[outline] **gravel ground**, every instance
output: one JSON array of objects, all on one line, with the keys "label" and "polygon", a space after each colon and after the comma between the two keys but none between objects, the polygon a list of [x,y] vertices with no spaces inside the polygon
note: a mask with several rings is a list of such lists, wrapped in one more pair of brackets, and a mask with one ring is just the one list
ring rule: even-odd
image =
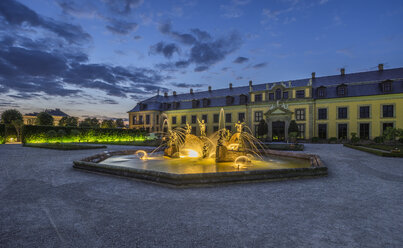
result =
[{"label": "gravel ground", "polygon": [[[189,188],[174,188],[118,177],[81,171],[72,168],[72,161],[94,154],[105,149],[96,150],[63,151],[23,147],[19,145],[0,145],[0,247],[289,247],[403,247],[403,158],[385,158],[337,145],[307,144],[305,152],[319,154],[329,169],[329,176],[324,178],[258,183],[223,185],[215,187]],[[108,146],[109,150],[133,149],[135,147]]]}]

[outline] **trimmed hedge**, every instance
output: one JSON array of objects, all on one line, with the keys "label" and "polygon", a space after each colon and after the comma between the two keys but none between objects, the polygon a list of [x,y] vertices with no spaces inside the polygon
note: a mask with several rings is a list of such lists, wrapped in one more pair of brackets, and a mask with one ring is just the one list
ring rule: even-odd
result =
[{"label": "trimmed hedge", "polygon": [[140,141],[144,140],[144,133],[138,130],[130,129],[119,129],[85,128],[71,127],[49,126],[41,126],[25,125],[22,130],[22,143],[53,143],[62,142],[66,143],[77,142],[105,142],[128,141]]},{"label": "trimmed hedge", "polygon": [[0,144],[4,144],[6,140],[6,129],[4,124],[0,124]]},{"label": "trimmed hedge", "polygon": [[358,145],[344,144],[345,147],[347,147],[358,150],[374,154],[375,155],[386,157],[403,157],[403,154],[401,153],[384,152],[379,150],[375,150],[367,147]]},{"label": "trimmed hedge", "polygon": [[42,144],[34,144],[30,143],[32,144],[23,144],[24,147],[43,148],[47,149],[64,150],[79,150],[92,149],[96,149],[107,148],[107,146],[103,145],[92,145],[72,144],[68,144],[58,143],[46,144],[48,143]]}]

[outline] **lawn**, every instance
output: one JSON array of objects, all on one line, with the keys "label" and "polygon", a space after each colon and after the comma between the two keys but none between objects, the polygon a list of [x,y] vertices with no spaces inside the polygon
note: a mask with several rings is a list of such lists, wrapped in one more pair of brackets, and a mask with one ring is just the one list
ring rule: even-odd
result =
[{"label": "lawn", "polygon": [[28,147],[39,148],[53,149],[60,150],[77,150],[94,149],[107,148],[107,146],[103,145],[85,145],[81,144],[61,143],[49,143],[35,144],[31,144],[27,143],[22,146]]},{"label": "lawn", "polygon": [[[390,152],[394,147],[393,145],[377,144],[360,145],[344,144],[344,146],[354,149],[374,154],[379,156],[390,157],[403,157],[403,146],[399,145],[397,146],[400,150],[401,151],[397,153],[395,152]],[[378,150],[373,150],[376,149]]]}]

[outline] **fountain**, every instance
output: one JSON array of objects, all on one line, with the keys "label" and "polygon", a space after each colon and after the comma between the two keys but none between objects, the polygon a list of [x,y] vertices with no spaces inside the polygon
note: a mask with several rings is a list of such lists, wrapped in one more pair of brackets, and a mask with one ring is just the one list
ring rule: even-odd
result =
[{"label": "fountain", "polygon": [[266,150],[261,142],[253,136],[251,131],[243,121],[235,123],[235,133],[231,132],[225,128],[224,116],[224,110],[220,109],[219,130],[208,136],[206,132],[206,123],[202,120],[197,120],[201,135],[192,134],[192,126],[187,123],[185,127],[172,129],[166,118],[163,123],[163,130],[168,130],[163,135],[161,145],[155,149],[149,150],[123,151],[98,155],[74,162],[74,167],[77,168],[98,171],[179,185],[259,180],[320,176],[327,175],[327,169],[316,155],[290,153]]}]

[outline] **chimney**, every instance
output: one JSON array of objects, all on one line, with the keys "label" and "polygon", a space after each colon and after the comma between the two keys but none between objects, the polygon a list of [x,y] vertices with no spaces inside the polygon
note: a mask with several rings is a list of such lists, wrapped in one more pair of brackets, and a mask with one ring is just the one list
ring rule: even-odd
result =
[{"label": "chimney", "polygon": [[249,91],[251,92],[253,89],[252,84],[252,80],[250,80],[249,83]]},{"label": "chimney", "polygon": [[383,71],[384,67],[384,64],[378,64],[378,69],[379,71]]},{"label": "chimney", "polygon": [[176,96],[177,95],[176,91],[173,91],[173,96]]},{"label": "chimney", "polygon": [[231,86],[233,86],[232,83],[229,83],[229,88],[231,91],[233,87]]},{"label": "chimney", "polygon": [[211,92],[212,91],[212,87],[210,86],[208,86],[208,91]]},{"label": "chimney", "polygon": [[249,85],[251,88],[252,84],[252,80],[249,81]]},{"label": "chimney", "polygon": [[312,72],[311,76],[312,74],[312,79],[315,79],[316,74],[317,73],[313,72]]},{"label": "chimney", "polygon": [[341,76],[344,76],[345,74],[345,68],[341,68],[340,70]]},{"label": "chimney", "polygon": [[164,92],[164,97],[168,97],[168,92]]},{"label": "chimney", "polygon": [[193,89],[191,87],[190,92],[190,94],[193,94]]}]

